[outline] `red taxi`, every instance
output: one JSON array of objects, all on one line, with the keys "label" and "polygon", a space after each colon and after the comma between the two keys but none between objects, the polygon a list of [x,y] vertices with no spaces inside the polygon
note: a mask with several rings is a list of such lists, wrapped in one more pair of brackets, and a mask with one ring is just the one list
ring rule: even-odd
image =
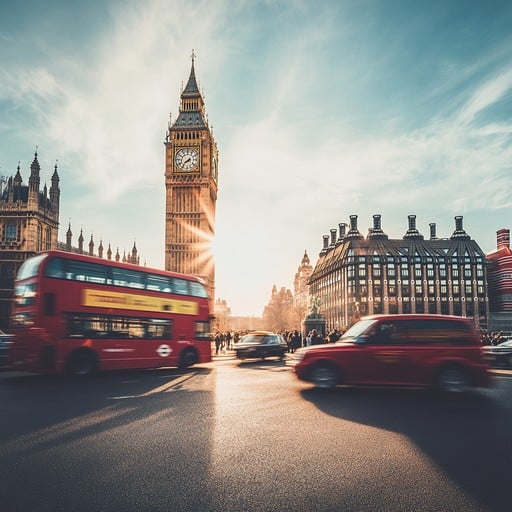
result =
[{"label": "red taxi", "polygon": [[430,387],[446,392],[462,392],[474,387],[485,387],[489,385],[487,365],[483,357],[478,333],[470,319],[460,317],[439,315],[376,315],[363,318],[348,330],[337,343],[309,347],[298,350],[290,360],[298,379],[311,382],[320,388],[330,388],[339,384],[356,385],[380,385]]}]

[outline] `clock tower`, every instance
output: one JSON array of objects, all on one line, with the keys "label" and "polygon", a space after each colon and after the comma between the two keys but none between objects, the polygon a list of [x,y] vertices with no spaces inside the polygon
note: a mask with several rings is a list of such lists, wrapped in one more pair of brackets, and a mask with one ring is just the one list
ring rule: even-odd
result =
[{"label": "clock tower", "polygon": [[215,279],[212,243],[214,235],[218,172],[218,153],[217,146],[205,115],[204,99],[198,89],[194,66],[195,56],[192,52],[192,64],[187,84],[182,91],[178,116],[174,122],[169,121],[165,142],[165,174],[166,196],[165,243],[165,266],[167,270],[196,275],[204,279],[212,304],[214,303]]}]

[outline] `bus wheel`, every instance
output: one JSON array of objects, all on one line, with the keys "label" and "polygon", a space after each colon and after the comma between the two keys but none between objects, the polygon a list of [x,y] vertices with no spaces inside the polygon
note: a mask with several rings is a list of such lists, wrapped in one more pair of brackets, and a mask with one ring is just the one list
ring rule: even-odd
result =
[{"label": "bus wheel", "polygon": [[79,349],[71,354],[68,360],[67,365],[67,370],[69,374],[76,376],[85,376],[94,373],[97,367],[97,360],[95,354],[91,351],[87,349]]},{"label": "bus wheel", "polygon": [[198,359],[196,351],[190,348],[189,349],[185,349],[182,353],[180,357],[180,361],[179,366],[181,368],[186,368],[191,366],[197,363]]}]

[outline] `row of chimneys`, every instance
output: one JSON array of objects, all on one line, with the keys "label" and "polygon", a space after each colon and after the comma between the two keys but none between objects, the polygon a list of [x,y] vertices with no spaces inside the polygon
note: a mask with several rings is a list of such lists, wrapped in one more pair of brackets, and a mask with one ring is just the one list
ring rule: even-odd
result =
[{"label": "row of chimneys", "polygon": [[[347,223],[339,223],[339,232],[335,229],[330,229],[330,235],[323,235],[323,252],[340,244],[346,239],[361,239],[365,237],[358,231],[357,222],[358,215],[350,215],[350,228],[348,232],[346,231]],[[388,237],[383,231],[381,225],[381,215],[376,213],[373,217],[373,227],[369,229],[367,238],[371,240],[384,239],[388,239]],[[422,240],[425,238],[419,232],[416,227],[416,215],[408,215],[408,229],[403,238],[406,239],[413,239]],[[463,216],[455,216],[455,230],[449,239],[471,239],[463,229]],[[497,232],[497,245],[498,249],[510,247],[510,229],[502,229]],[[430,223],[430,240],[434,240],[438,239],[436,232],[436,223]]]}]

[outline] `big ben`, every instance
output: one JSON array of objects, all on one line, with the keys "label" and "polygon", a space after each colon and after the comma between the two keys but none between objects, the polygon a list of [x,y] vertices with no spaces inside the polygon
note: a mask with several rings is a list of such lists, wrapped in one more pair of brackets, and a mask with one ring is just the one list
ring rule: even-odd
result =
[{"label": "big ben", "polygon": [[212,245],[215,228],[215,212],[217,195],[218,167],[218,153],[217,146],[205,115],[205,104],[197,84],[194,65],[195,56],[192,52],[191,71],[186,85],[181,94],[179,114],[175,120],[169,122],[164,144],[166,157],[165,172],[166,194],[165,245],[165,266],[167,270],[196,275],[204,280],[212,303],[214,302],[215,284],[215,272]]}]

